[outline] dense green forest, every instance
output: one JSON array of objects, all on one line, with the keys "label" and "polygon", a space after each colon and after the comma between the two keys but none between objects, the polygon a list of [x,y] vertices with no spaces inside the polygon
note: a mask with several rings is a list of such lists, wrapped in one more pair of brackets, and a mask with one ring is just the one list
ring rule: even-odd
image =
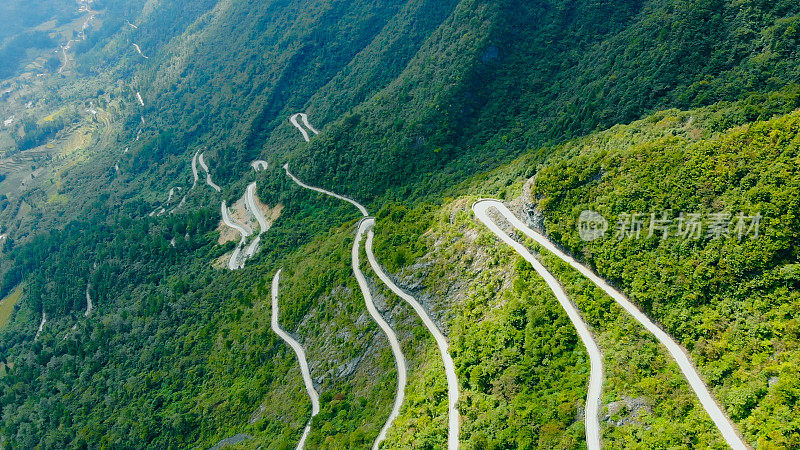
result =
[{"label": "dense green forest", "polygon": [[49,20],[54,20],[62,23],[68,21],[77,16],[73,3],[57,0],[48,0],[36,2],[28,2],[20,0],[7,0],[0,7],[0,42],[5,41],[26,30],[40,25]]},{"label": "dense green forest", "polygon": [[[73,2],[47,1],[23,12],[17,1],[0,7],[0,76],[13,88],[1,101],[19,117],[0,138],[13,141],[13,154],[52,152],[35,163],[29,180],[10,192],[0,214],[0,298],[20,292],[8,324],[0,328],[0,448],[208,448],[233,435],[246,436],[240,448],[294,448],[312,411],[294,353],[270,328],[270,280],[281,268],[280,325],[304,345],[321,405],[305,444],[310,448],[370,448],[391,409],[397,375],[386,338],[368,315],[350,265],[358,214],[349,204],[299,187],[281,169],[285,162],[303,180],[359,200],[376,218],[376,257],[401,286],[418,298],[447,337],[458,377],[461,448],[585,448],[584,411],[589,363],[587,352],[553,294],[532,268],[475,220],[469,206],[480,197],[499,198],[623,292],[685,347],[718,401],[750,445],[760,449],[800,447],[798,288],[800,284],[800,112],[800,5],[787,0],[541,1],[422,0],[305,2],[296,0],[91,1],[98,18],[71,50],[74,60],[65,73],[36,79],[16,78],[28,47],[57,46],[48,33],[30,31],[45,22],[83,21]],[[725,442],[665,349],[598,288],[532,242],[524,241],[557,277],[596,336],[605,364],[600,424],[606,448],[725,448]],[[405,403],[382,448],[445,448],[447,441],[447,386],[436,344],[410,306],[382,286],[362,250],[362,266],[381,312],[397,334],[410,370]],[[221,243],[220,201],[233,205],[254,181],[260,202],[283,208],[244,270],[228,271],[224,264],[236,242]],[[647,226],[663,213],[675,227],[680,214],[701,214],[706,227],[697,239],[650,237]],[[595,210],[609,222],[606,237],[587,243],[576,227],[582,210]],[[221,193],[192,178],[192,158],[200,150]],[[307,144],[287,118],[303,110],[320,133]],[[642,220],[640,236],[616,235],[620,221],[635,215]],[[721,213],[731,225],[706,236],[710,219]],[[759,217],[759,232],[734,221]],[[256,159],[268,161],[268,169],[257,173],[249,164]],[[167,192],[178,186],[185,201],[167,200]],[[21,25],[4,25],[7,17],[22,17]]]},{"label": "dense green forest", "polygon": [[[533,194],[545,215],[545,225],[549,232],[574,253],[583,255],[604,277],[629,288],[630,296],[671,333],[683,341],[708,380],[719,388],[717,394],[752,443],[788,448],[800,445],[794,393],[799,388],[794,373],[798,358],[796,317],[790,312],[798,308],[798,245],[800,241],[798,211],[800,117],[796,112],[767,122],[758,122],[733,129],[724,135],[694,143],[678,135],[608,151],[585,152],[538,172]],[[734,218],[715,236],[710,218],[700,238],[607,239],[584,244],[574,234],[574,211],[594,206],[611,219],[629,211],[690,211],[712,217],[720,212]],[[649,119],[657,125],[686,124],[692,116],[667,112]],[[745,217],[763,216],[758,233],[748,218],[743,229],[735,217],[742,212]],[[680,161],[679,170],[672,169],[671,161]]]}]

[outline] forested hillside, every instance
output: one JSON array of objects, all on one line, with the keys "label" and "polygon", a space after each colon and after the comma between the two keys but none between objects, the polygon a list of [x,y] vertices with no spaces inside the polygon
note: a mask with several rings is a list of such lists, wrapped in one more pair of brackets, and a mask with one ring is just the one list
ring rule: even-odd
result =
[{"label": "forested hillside", "polygon": [[[375,220],[375,257],[400,287],[415,298],[445,337],[457,378],[460,448],[585,448],[590,358],[569,317],[539,273],[477,220],[470,206],[481,197],[495,198],[621,291],[684,349],[742,440],[756,449],[800,447],[797,308],[800,188],[800,85],[800,5],[791,1],[545,1],[417,0],[375,1],[233,0],[104,1],[59,2],[0,33],[0,49],[17,59],[0,68],[0,119],[11,121],[0,131],[0,289],[0,311],[10,311],[7,325],[0,316],[0,448],[209,448],[229,437],[241,448],[294,448],[302,438],[308,448],[366,448],[372,446],[391,411],[400,367],[383,332],[369,315],[351,263],[356,254],[378,310],[397,335],[409,374],[404,403],[381,448],[444,448],[451,443],[445,358],[415,307],[392,292],[369,261],[372,252],[353,238],[364,225],[353,205],[312,190],[287,175],[361,202]],[[501,225],[550,269],[581,314],[604,356],[599,426],[605,448],[726,448],[726,440],[667,349],[612,299],[564,262],[505,223]],[[313,416],[296,353],[274,332],[271,280],[281,268],[279,325],[304,346],[313,386],[320,395],[320,412]],[[731,225],[693,239],[653,236],[656,215],[674,226],[688,214],[726,218]],[[595,211],[608,221],[605,237],[587,242],[577,226],[583,210]],[[16,44],[41,23],[39,47],[60,57],[52,64]],[[639,231],[618,228],[625,218],[641,220]],[[263,207],[270,226],[248,217]],[[20,6],[11,1],[1,12],[20,16]],[[68,20],[83,31],[54,27]],[[252,249],[237,271],[230,264]],[[241,243],[229,223],[242,224]],[[244,194],[253,182],[256,202]]]}]

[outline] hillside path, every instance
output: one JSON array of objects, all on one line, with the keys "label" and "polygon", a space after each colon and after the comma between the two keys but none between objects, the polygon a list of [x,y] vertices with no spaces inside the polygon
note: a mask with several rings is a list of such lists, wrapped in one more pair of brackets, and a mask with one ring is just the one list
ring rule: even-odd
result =
[{"label": "hillside path", "polygon": [[588,268],[561,250],[548,238],[542,234],[530,228],[520,220],[503,204],[496,200],[482,200],[475,204],[484,211],[491,207],[495,208],[512,226],[532,239],[554,255],[574,268],[601,289],[643,326],[664,346],[675,361],[694,392],[729,446],[737,450],[749,448],[743,440],[735,427],[712,395],[687,353],[672,337],[657,325],[631,302],[624,294],[614,288]]},{"label": "hillside path", "polygon": [[519,230],[518,224],[510,220],[506,215],[507,210],[502,203],[492,200],[481,200],[473,205],[473,210],[477,218],[482,222],[502,241],[509,245],[521,256],[532,265],[535,270],[545,281],[565,311],[576,330],[589,355],[590,361],[590,370],[584,418],[585,422],[587,447],[592,450],[597,450],[601,449],[600,440],[599,407],[600,407],[603,376],[603,358],[599,348],[594,339],[588,326],[582,318],[577,308],[571,301],[562,287],[551,273],[529,252],[527,248],[513,239],[501,229],[497,223],[488,215],[489,209],[493,208],[499,212]]},{"label": "hillside path", "polygon": [[394,421],[399,415],[404,398],[405,388],[407,381],[407,371],[406,362],[399,342],[396,335],[390,326],[380,314],[375,305],[366,279],[360,268],[360,243],[367,231],[371,229],[375,222],[374,218],[368,217],[361,220],[352,249],[352,269],[363,295],[368,312],[388,338],[396,364],[398,383],[393,407],[387,420],[373,444],[373,450],[377,450],[386,437],[387,433]]},{"label": "hillside path", "polygon": [[216,191],[221,193],[221,188],[213,182],[209,169],[204,159],[204,154],[200,152],[198,160],[201,167],[206,173],[206,183]]},{"label": "hillside path", "polygon": [[299,124],[298,119],[299,117],[303,122],[303,123],[309,130],[315,134],[319,134],[319,131],[312,127],[310,123],[306,114],[302,113],[298,113],[291,116],[289,120],[291,124],[299,130],[303,137],[306,142],[310,142],[310,137],[307,131]]},{"label": "hillside path", "polygon": [[433,337],[439,349],[444,365],[448,389],[448,450],[457,450],[459,442],[459,427],[460,417],[457,407],[459,394],[457,377],[453,360],[449,353],[449,345],[446,338],[433,321],[424,308],[415,298],[397,286],[378,262],[373,251],[374,231],[370,228],[368,232],[365,248],[370,265],[379,278],[391,291],[410,305]]},{"label": "hillside path", "polygon": [[[320,412],[319,396],[314,387],[309,368],[305,352],[302,345],[280,327],[278,319],[279,315],[279,305],[278,300],[280,277],[282,270],[281,268],[275,275],[272,281],[271,298],[272,302],[271,327],[273,331],[293,349],[298,359],[303,379],[307,392],[312,404],[312,418]],[[303,448],[307,437],[310,431],[311,421],[310,419],[305,428],[302,436],[297,446],[298,450]]]}]

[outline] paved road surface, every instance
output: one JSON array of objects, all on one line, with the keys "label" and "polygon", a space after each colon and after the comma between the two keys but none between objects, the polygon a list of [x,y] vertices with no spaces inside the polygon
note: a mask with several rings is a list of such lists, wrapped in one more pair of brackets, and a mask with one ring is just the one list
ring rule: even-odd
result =
[{"label": "paved road surface", "polygon": [[197,161],[199,153],[199,151],[194,154],[191,165],[191,167],[193,174],[193,184],[191,188],[189,189],[194,189],[199,179],[199,176],[197,166]]},{"label": "paved road surface", "polygon": [[198,159],[199,163],[201,167],[206,173],[206,183],[211,187],[218,192],[221,192],[221,188],[213,182],[209,169],[205,162],[203,153],[200,153]]},{"label": "paved road surface", "polygon": [[459,428],[460,416],[457,407],[459,394],[457,377],[453,360],[448,351],[449,347],[448,341],[419,302],[413,297],[398,287],[386,273],[378,262],[373,251],[373,242],[374,234],[372,228],[368,232],[365,246],[368,259],[373,270],[384,284],[393,292],[404,300],[413,308],[435,340],[440,352],[444,365],[448,388],[448,449],[457,450],[459,445]]},{"label": "paved road surface", "polygon": [[585,415],[586,438],[588,449],[597,450],[601,448],[600,441],[599,411],[603,377],[602,355],[587,325],[583,320],[579,312],[556,279],[523,245],[514,240],[499,227],[488,213],[489,209],[493,208],[502,213],[507,211],[502,203],[490,200],[483,200],[473,204],[473,210],[477,218],[482,222],[502,241],[509,245],[528,262],[545,281],[558,300],[576,329],[581,340],[586,348],[590,358],[590,372],[586,402]]},{"label": "paved road surface", "polygon": [[268,164],[266,161],[260,160],[256,160],[250,163],[251,167],[257,172],[268,169]]},{"label": "paved road surface", "polygon": [[87,317],[90,315],[93,309],[93,305],[92,300],[90,294],[90,284],[87,284],[86,292],[86,296],[87,306],[84,316]]},{"label": "paved road surface", "polygon": [[267,220],[260,209],[255,202],[257,182],[249,184],[246,191],[246,205],[250,212],[256,219],[259,225],[259,235],[260,235],[267,231],[269,227]]},{"label": "paved road surface", "polygon": [[228,270],[237,270],[244,267],[244,261],[239,262],[241,252],[247,238],[252,233],[248,229],[234,221],[230,215],[224,200],[221,205],[221,210],[223,222],[227,226],[236,230],[240,233],[241,237],[240,241],[232,254],[228,264]]},{"label": "paved road surface", "polygon": [[299,130],[303,137],[306,142],[310,142],[310,137],[308,133],[298,122],[298,118],[300,118],[308,129],[315,134],[319,134],[319,131],[312,127],[308,120],[307,115],[303,113],[299,113],[291,116],[289,120],[291,124]]},{"label": "paved road surface", "polygon": [[711,394],[685,350],[668,334],[652,321],[620,292],[612,287],[604,280],[598,276],[587,267],[581,264],[558,248],[549,238],[527,226],[512,213],[500,202],[496,200],[485,200],[479,203],[496,208],[513,226],[526,235],[533,239],[547,250],[577,270],[610,296],[624,309],[656,337],[661,344],[665,346],[672,357],[676,362],[705,409],[729,446],[734,449],[747,449],[748,447],[741,437],[733,424]]},{"label": "paved road surface", "polygon": [[365,277],[360,268],[360,243],[364,235],[375,223],[374,218],[367,217],[361,220],[352,249],[352,268],[363,295],[368,312],[386,335],[395,359],[398,377],[397,390],[393,407],[387,420],[373,444],[373,450],[377,450],[380,444],[385,439],[389,429],[399,414],[404,398],[405,387],[407,382],[407,373],[406,362],[396,335],[392,329],[379,313],[375,305]]},{"label": "paved road surface", "polygon": [[135,47],[136,50],[143,58],[148,59],[150,58],[146,56],[142,53],[142,52],[138,44],[134,43],[135,44],[131,44]]},{"label": "paved road surface", "polygon": [[309,122],[307,115],[304,113],[299,113],[299,115],[302,120],[304,125],[316,135],[320,132],[314,128]]},{"label": "paved road surface", "polygon": [[364,206],[354,200],[349,198],[332,192],[324,189],[308,185],[303,182],[296,177],[290,172],[288,163],[284,165],[284,167],[286,173],[295,183],[304,188],[316,191],[327,195],[350,203],[356,207],[361,213],[365,217],[369,216],[368,212]]},{"label": "paved road surface", "polygon": [[47,313],[43,312],[41,321],[39,327],[35,336],[34,341],[35,342],[37,341],[41,333],[46,322],[46,314]]},{"label": "paved road surface", "polygon": [[[278,299],[281,268],[275,275],[272,282],[272,288],[271,293],[272,305],[271,326],[273,331],[293,349],[298,359],[303,379],[308,394],[312,404],[312,418],[320,412],[319,397],[314,387],[306,357],[305,351],[300,343],[280,327],[278,319],[279,315],[279,306]],[[311,421],[309,421],[305,428],[301,439],[297,447],[298,450],[303,448],[310,429]]]}]

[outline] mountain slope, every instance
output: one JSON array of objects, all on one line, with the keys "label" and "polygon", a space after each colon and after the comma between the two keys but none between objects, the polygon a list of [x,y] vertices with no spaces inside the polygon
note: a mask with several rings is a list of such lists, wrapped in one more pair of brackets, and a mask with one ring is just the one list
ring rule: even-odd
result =
[{"label": "mountain slope", "polygon": [[[481,196],[501,198],[610,280],[686,347],[719,401],[750,444],[760,448],[797,446],[796,320],[797,204],[798,13],[797,2],[643,1],[372,1],[236,0],[98,3],[100,24],[75,46],[75,68],[37,80],[17,76],[2,108],[26,118],[24,125],[0,132],[3,156],[51,155],[2,165],[11,174],[38,165],[0,204],[2,296],[24,286],[10,323],[0,331],[0,440],[5,448],[210,447],[227,437],[247,435],[243,447],[289,448],[297,444],[311,410],[294,355],[270,330],[269,281],[281,267],[281,326],[304,346],[321,405],[306,444],[315,448],[368,448],[389,415],[396,382],[392,353],[368,314],[349,265],[357,215],[350,205],[300,189],[280,169],[287,162],[301,179],[358,200],[376,213],[375,252],[392,277],[419,300],[448,338],[460,385],[461,443],[464,448],[582,448],[588,357],[563,311],[535,272],[473,219],[469,205]],[[667,353],[614,304],[563,264],[542,255],[589,323],[607,359],[600,429],[605,446],[640,448],[662,446],[722,448],[723,441]],[[387,290],[365,262],[364,270],[379,310],[398,335],[409,369],[408,397],[383,447],[441,448],[447,439],[447,387],[436,344],[410,307]],[[600,211],[613,226],[621,213],[725,211],[763,214],[764,230],[758,239],[581,241],[575,227],[581,209]],[[223,264],[235,245],[219,241],[220,203],[233,205],[253,181],[260,201],[282,211],[243,270],[227,271]],[[192,158],[200,150],[221,193],[192,180]],[[306,144],[288,118],[301,111],[320,132]],[[87,288],[94,303],[92,315],[84,317]],[[254,173],[250,162],[267,160],[268,169]],[[22,151],[18,143],[33,136],[38,144]],[[186,202],[167,198],[179,186]]]}]

